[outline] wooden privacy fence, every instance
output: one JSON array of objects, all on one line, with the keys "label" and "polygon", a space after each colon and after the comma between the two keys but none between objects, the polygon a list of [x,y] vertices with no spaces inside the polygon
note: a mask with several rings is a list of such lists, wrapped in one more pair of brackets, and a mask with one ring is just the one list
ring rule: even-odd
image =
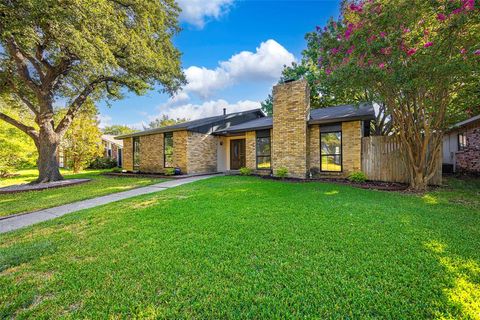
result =
[{"label": "wooden privacy fence", "polygon": [[[369,180],[408,183],[410,182],[410,176],[405,164],[403,158],[398,140],[394,137],[386,136],[372,136],[362,138],[362,170],[366,175]],[[436,173],[429,183],[433,185],[440,185],[442,181],[441,162],[441,149],[438,156],[439,163]]]}]

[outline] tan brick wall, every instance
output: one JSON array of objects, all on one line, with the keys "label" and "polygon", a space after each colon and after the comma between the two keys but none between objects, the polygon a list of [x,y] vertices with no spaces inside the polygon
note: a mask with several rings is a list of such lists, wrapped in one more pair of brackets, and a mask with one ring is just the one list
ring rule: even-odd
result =
[{"label": "tan brick wall", "polygon": [[256,168],[256,132],[254,131],[249,131],[245,133],[246,149],[246,167],[255,170]]},{"label": "tan brick wall", "polygon": [[173,134],[173,163],[175,167],[179,167],[182,171],[182,173],[187,173],[187,149],[188,131],[174,131]]},{"label": "tan brick wall", "polygon": [[272,147],[272,165],[274,172],[281,167],[287,168],[290,176],[294,177],[305,178],[307,171],[307,121],[309,117],[310,107],[309,91],[307,83],[304,79],[297,81],[285,83],[274,86],[273,91],[273,124]]},{"label": "tan brick wall", "polygon": [[342,136],[343,168],[343,172],[345,176],[352,172],[361,170],[361,144],[362,130],[361,121],[353,121],[349,122],[342,122]]},{"label": "tan brick wall", "polygon": [[123,139],[123,159],[122,168],[125,170],[129,171],[133,171],[133,142],[132,138],[125,138],[127,139]]},{"label": "tan brick wall", "polygon": [[140,145],[140,163],[139,170],[143,172],[156,173],[163,172],[163,149],[164,137],[163,133],[158,133],[139,137]]},{"label": "tan brick wall", "polygon": [[308,156],[309,170],[313,173],[320,173],[320,129],[319,125],[313,125],[308,128],[309,138]]},{"label": "tan brick wall", "polygon": [[192,173],[217,172],[217,148],[218,138],[215,136],[192,132],[188,132],[187,143],[187,171],[190,175]]}]

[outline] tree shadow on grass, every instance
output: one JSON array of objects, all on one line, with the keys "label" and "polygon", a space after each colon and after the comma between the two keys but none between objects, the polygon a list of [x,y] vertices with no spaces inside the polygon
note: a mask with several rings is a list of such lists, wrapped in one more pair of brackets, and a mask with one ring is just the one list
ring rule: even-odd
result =
[{"label": "tree shadow on grass", "polygon": [[449,252],[448,246],[441,242],[433,240],[424,243],[425,248],[434,254],[438,261],[445,271],[446,275],[450,281],[450,286],[443,289],[443,294],[452,310],[456,314],[440,315],[436,315],[442,318],[449,317],[458,317],[476,319],[480,319],[480,266],[477,261],[470,259],[465,259],[457,256]]},{"label": "tree shadow on grass", "polygon": [[0,272],[4,272],[3,271],[40,258],[45,255],[53,253],[56,249],[56,245],[52,241],[44,240],[40,241],[31,243],[23,243],[15,244],[6,248],[0,248]]}]

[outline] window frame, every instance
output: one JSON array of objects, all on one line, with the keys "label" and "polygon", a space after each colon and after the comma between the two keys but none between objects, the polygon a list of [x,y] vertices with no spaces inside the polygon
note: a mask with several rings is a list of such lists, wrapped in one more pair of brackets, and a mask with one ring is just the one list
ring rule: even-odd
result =
[{"label": "window frame", "polygon": [[[266,129],[268,130],[259,130],[256,131],[255,146],[256,169],[259,170],[272,170],[272,166],[271,147],[272,143],[270,129]],[[259,154],[259,139],[265,139],[268,138],[270,148],[269,149],[270,151],[268,155],[266,154]],[[259,165],[259,158],[269,158],[270,160],[270,166],[267,168],[260,168]],[[267,132],[268,131],[268,134],[264,134]]]},{"label": "window frame", "polygon": [[[140,167],[140,137],[133,137],[132,140],[132,150],[133,148],[132,157],[132,166],[134,171],[138,171]],[[138,145],[138,149],[136,152],[136,143]],[[138,163],[137,164],[136,158],[136,154],[137,156]]]},{"label": "window frame", "polygon": [[[319,144],[320,152],[320,171],[323,172],[342,173],[343,171],[343,134],[341,129],[331,130],[322,131],[322,128],[320,126],[320,146]],[[328,134],[330,133],[340,133],[340,153],[338,154],[323,154],[322,151],[322,134]],[[327,170],[323,170],[322,165],[323,162],[322,159],[324,156],[327,157],[336,156],[340,156],[340,170],[338,171]]]},{"label": "window frame", "polygon": [[171,164],[169,164],[173,166],[169,166],[165,165],[167,164],[166,158],[167,156],[166,149],[166,142],[167,136],[172,138],[171,139],[172,143],[171,154],[170,153],[168,154],[172,156],[172,161],[173,163],[174,146],[173,136],[173,132],[165,132],[163,136],[163,167],[166,168],[174,168],[174,166],[172,162]]},{"label": "window frame", "polygon": [[[467,147],[467,141],[466,132],[459,132],[457,135],[457,147],[458,151],[464,151]],[[463,137],[464,143],[465,144],[461,144],[461,138],[459,137]]]}]

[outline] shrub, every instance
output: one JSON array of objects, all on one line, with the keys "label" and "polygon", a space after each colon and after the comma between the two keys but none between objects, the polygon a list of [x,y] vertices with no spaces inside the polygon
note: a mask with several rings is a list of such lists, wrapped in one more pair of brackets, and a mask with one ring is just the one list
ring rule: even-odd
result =
[{"label": "shrub", "polygon": [[89,167],[91,169],[109,169],[117,167],[117,160],[108,158],[106,157],[100,157],[98,158],[97,158],[93,161],[92,162]]},{"label": "shrub", "polygon": [[175,174],[175,168],[165,168],[164,173],[167,176],[171,176]]},{"label": "shrub", "polygon": [[287,177],[288,175],[288,169],[284,167],[281,167],[277,169],[276,174],[277,177],[282,178],[282,179]]},{"label": "shrub", "polygon": [[242,167],[241,169],[240,167],[240,174],[244,176],[248,176],[252,174],[252,169],[246,167]]},{"label": "shrub", "polygon": [[359,172],[355,172],[351,173],[348,177],[348,180],[352,182],[362,183],[366,181],[367,179],[366,175],[361,171],[357,171]]}]

